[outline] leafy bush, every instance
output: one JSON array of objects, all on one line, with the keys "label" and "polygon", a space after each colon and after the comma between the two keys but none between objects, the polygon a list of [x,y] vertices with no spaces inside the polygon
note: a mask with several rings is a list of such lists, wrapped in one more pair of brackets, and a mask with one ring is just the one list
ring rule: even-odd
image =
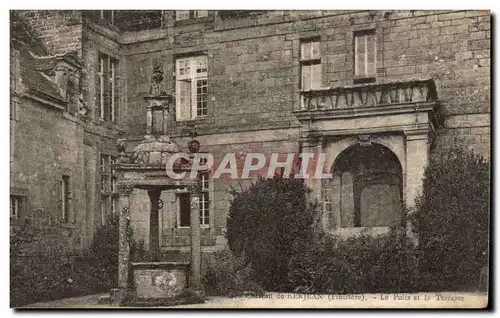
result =
[{"label": "leafy bush", "polygon": [[207,267],[204,278],[204,284],[207,295],[215,296],[226,296],[233,297],[248,294],[261,295],[264,291],[256,281],[254,272],[244,257],[236,257],[230,250],[226,249],[213,253],[211,253],[207,263]]},{"label": "leafy bush", "polygon": [[287,282],[287,265],[292,253],[292,247],[295,240],[304,240],[312,236],[313,228],[313,209],[308,205],[306,196],[309,190],[303,182],[304,180],[275,178],[271,179],[260,180],[242,192],[233,192],[234,197],[230,207],[227,222],[227,231],[226,235],[230,249],[237,256],[245,255],[255,272],[259,284],[267,290],[286,290],[290,288]]},{"label": "leafy bush", "polygon": [[94,241],[90,248],[79,255],[69,252],[59,236],[58,228],[36,228],[27,223],[21,226],[11,226],[11,255],[10,268],[11,306],[17,307],[36,302],[52,300],[106,291],[117,285],[118,237],[118,221],[116,216],[109,216],[106,225],[97,230]]},{"label": "leafy bush", "polygon": [[309,293],[371,293],[382,292],[386,293],[397,292],[413,292],[417,291],[418,274],[417,265],[418,254],[413,243],[404,234],[392,229],[388,235],[351,237],[344,239],[326,236],[319,241],[310,240],[305,242],[298,242],[294,248],[294,256],[290,259],[288,279],[295,287],[294,292]]},{"label": "leafy bush", "polygon": [[93,242],[89,250],[84,253],[81,264],[83,268],[83,271],[91,272],[95,280],[95,290],[105,291],[117,285],[118,273],[118,246],[119,248],[118,235],[119,228],[118,221],[118,216],[114,214],[109,214],[106,220],[106,224],[97,229]]},{"label": "leafy bush", "polygon": [[150,261],[150,256],[145,246],[145,242],[142,240],[138,241],[133,241],[131,245],[130,246],[130,258],[131,262],[145,262]]},{"label": "leafy bush", "polygon": [[421,269],[426,290],[459,290],[474,288],[474,284],[479,281],[481,268],[488,264],[488,248],[490,203],[490,169],[489,164],[482,156],[456,146],[452,146],[435,153],[431,158],[424,175],[422,194],[417,201],[413,222],[414,228],[419,237],[419,245],[423,255]]},{"label": "leafy bush", "polygon": [[[75,295],[81,294],[82,286],[82,279],[74,272],[74,268],[67,261],[70,255],[65,250],[65,246],[61,241],[57,239],[57,229],[51,228],[46,228],[42,229],[34,227],[28,222],[21,226],[12,226],[10,238],[10,298],[11,306],[17,307],[40,301],[52,300]],[[46,244],[40,239],[42,235],[46,238]],[[52,240],[55,236],[56,240]]]}]

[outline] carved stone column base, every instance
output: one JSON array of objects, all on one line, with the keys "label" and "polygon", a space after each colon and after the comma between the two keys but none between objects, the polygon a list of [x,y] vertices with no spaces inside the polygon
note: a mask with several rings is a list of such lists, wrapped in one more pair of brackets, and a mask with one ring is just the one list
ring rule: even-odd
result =
[{"label": "carved stone column base", "polygon": [[195,299],[202,302],[205,300],[205,290],[201,287],[197,288],[189,288],[187,291],[188,294]]},{"label": "carved stone column base", "polygon": [[110,296],[111,304],[116,306],[120,306],[123,302],[126,297],[127,293],[127,290],[123,288],[115,288],[110,290]]}]

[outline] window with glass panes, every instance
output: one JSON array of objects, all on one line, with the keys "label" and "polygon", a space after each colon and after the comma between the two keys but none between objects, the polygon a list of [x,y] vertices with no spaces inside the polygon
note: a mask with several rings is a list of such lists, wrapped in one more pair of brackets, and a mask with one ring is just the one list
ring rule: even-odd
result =
[{"label": "window with glass panes", "polygon": [[300,56],[301,78],[301,90],[305,91],[317,89],[321,87],[321,78],[322,70],[321,61],[320,44],[319,40],[302,40],[300,46]]},{"label": "window with glass panes", "polygon": [[97,92],[96,94],[97,102],[96,102],[99,118],[105,121],[112,122],[116,122],[116,119],[119,97],[117,78],[118,64],[118,60],[104,54],[99,54],[98,60],[97,79],[96,88]]},{"label": "window with glass panes", "polygon": [[207,68],[207,56],[196,56],[194,57],[180,58],[176,60],[176,120],[180,121],[185,120],[189,120],[208,115],[208,91]]},{"label": "window with glass panes", "polygon": [[355,54],[354,63],[355,63],[354,68],[355,76],[361,78],[372,78],[376,77],[376,38],[374,30],[368,30],[355,33],[354,40],[354,50]]},{"label": "window with glass panes", "polygon": [[116,209],[118,196],[116,188],[116,176],[112,168],[114,164],[115,158],[110,155],[102,154],[100,160],[101,192],[101,224],[105,224],[107,217],[109,213],[116,214]]},{"label": "window with glass panes", "polygon": [[[200,226],[203,227],[209,227],[210,221],[210,200],[209,173],[208,172],[200,174],[201,181],[200,208],[199,214]],[[186,192],[186,193],[177,193],[178,203],[177,227],[190,227],[190,194]]]}]

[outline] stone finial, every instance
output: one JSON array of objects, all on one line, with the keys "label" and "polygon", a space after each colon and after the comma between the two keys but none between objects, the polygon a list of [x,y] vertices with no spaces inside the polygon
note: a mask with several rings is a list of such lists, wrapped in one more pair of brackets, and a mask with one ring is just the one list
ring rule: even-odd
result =
[{"label": "stone finial", "polygon": [[128,163],[130,162],[130,158],[129,157],[126,153],[126,139],[122,137],[121,137],[116,140],[116,146],[117,150],[119,153],[117,163],[119,164]]},{"label": "stone finial", "polygon": [[126,139],[124,138],[118,138],[116,143],[117,149],[118,152],[123,153],[125,152],[126,146]]},{"label": "stone finial", "polygon": [[193,139],[188,142],[188,148],[191,154],[197,154],[200,148],[200,142],[195,139]]},{"label": "stone finial", "polygon": [[163,76],[164,72],[163,68],[161,64],[157,62],[156,61],[153,67],[152,83],[151,90],[151,94],[154,96],[163,96],[167,93],[163,90],[162,86],[162,82],[164,78]]},{"label": "stone finial", "polygon": [[89,113],[90,109],[87,104],[83,96],[83,94],[80,94],[78,100],[78,114],[83,118],[87,118],[87,117]]}]

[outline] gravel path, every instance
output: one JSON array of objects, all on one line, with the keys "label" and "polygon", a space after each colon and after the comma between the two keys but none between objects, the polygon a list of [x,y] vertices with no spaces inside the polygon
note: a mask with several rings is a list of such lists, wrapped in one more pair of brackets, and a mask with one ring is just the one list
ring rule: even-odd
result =
[{"label": "gravel path", "polygon": [[[424,293],[402,294],[366,294],[344,295],[310,295],[286,293],[268,293],[260,297],[253,296],[232,298],[224,297],[208,297],[206,302],[202,304],[182,305],[167,308],[483,308],[487,306],[488,299],[486,294],[466,293]],[[33,304],[25,307],[30,308],[110,308],[110,305],[98,305],[99,297],[106,294],[97,294],[82,297],[70,298],[49,302]]]}]

